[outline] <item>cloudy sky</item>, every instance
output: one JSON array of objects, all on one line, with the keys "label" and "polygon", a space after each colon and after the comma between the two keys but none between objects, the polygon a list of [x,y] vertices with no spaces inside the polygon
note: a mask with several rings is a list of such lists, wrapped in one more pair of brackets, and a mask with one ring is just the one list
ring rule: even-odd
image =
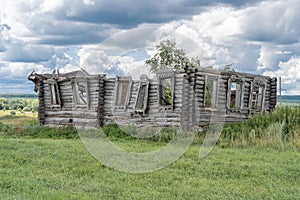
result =
[{"label": "cloudy sky", "polygon": [[55,67],[63,71],[68,71],[83,67],[91,73],[106,73],[111,76],[118,75],[124,75],[139,69],[141,72],[145,70],[144,59],[153,55],[153,47],[160,40],[170,36],[180,39],[179,44],[190,55],[199,57],[203,66],[212,65],[217,68],[222,68],[228,64],[233,64],[234,70],[273,76],[282,76],[284,94],[300,94],[300,5],[298,0],[267,1],[247,0],[168,0],[162,1],[154,0],[150,1],[130,0],[119,1],[107,0],[24,0],[17,1],[3,0],[0,9],[0,93],[14,92],[33,93],[33,84],[27,80],[27,76],[34,70],[38,72],[51,72]]}]

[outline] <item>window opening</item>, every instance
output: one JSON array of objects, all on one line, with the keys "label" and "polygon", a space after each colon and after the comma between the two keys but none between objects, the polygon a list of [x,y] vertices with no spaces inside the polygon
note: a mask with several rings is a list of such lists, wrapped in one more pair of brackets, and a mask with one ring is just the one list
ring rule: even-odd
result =
[{"label": "window opening", "polygon": [[263,88],[256,85],[253,87],[252,100],[252,109],[257,110],[261,110],[262,102]]},{"label": "window opening", "polygon": [[216,78],[206,77],[205,86],[205,96],[204,107],[207,108],[213,108],[217,107],[217,91],[218,79]]},{"label": "window opening", "polygon": [[61,107],[61,104],[60,93],[58,84],[56,80],[50,80],[52,81],[48,82],[49,85],[50,95],[52,108]]},{"label": "window opening", "polygon": [[158,97],[158,104],[165,109],[172,109],[173,111],[174,101],[174,84],[175,82],[174,71],[173,71],[169,69],[163,69],[157,72],[158,84],[158,89],[157,93]]},{"label": "window opening", "polygon": [[146,110],[148,102],[148,96],[149,80],[147,76],[145,75],[141,75],[140,79],[140,83],[138,91],[136,103],[135,108],[136,111],[142,111],[144,112]]},{"label": "window opening", "polygon": [[229,86],[227,97],[227,107],[232,111],[236,111],[240,110],[242,106],[242,102],[243,92],[243,81],[239,79],[233,78],[229,80],[229,83],[228,88]]},{"label": "window opening", "polygon": [[167,77],[169,78],[161,78],[160,91],[160,105],[164,106],[167,105],[172,105],[173,98],[172,83],[172,77]]},{"label": "window opening", "polygon": [[86,80],[77,80],[73,83],[74,93],[74,94],[76,106],[82,106],[84,107],[89,106],[89,100],[88,85]]},{"label": "window opening", "polygon": [[56,84],[50,84],[51,97],[51,101],[52,105],[60,105],[59,94],[58,85]]},{"label": "window opening", "polygon": [[128,78],[121,77],[123,78],[117,77],[116,80],[115,90],[114,99],[114,104],[115,108],[124,109],[127,107],[130,95],[131,82],[131,78],[126,77]]},{"label": "window opening", "polygon": [[77,84],[78,90],[78,96],[79,96],[77,104],[82,105],[86,105],[87,103],[87,94],[86,87],[86,83],[82,82],[78,82]]},{"label": "window opening", "polygon": [[145,107],[144,103],[144,99],[146,95],[146,85],[141,85],[138,95],[137,100],[136,109],[142,109],[142,111]]},{"label": "window opening", "polygon": [[124,106],[126,102],[127,93],[128,93],[129,82],[119,82],[118,85],[118,90],[117,97],[116,106]]}]

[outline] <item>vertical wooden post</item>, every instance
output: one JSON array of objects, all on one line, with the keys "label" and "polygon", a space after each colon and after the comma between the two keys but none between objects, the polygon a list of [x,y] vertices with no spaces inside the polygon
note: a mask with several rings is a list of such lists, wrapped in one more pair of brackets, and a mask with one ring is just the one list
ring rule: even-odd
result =
[{"label": "vertical wooden post", "polygon": [[279,78],[279,89],[280,103],[280,108],[282,105],[282,88],[281,83],[282,85],[281,80],[281,75]]}]

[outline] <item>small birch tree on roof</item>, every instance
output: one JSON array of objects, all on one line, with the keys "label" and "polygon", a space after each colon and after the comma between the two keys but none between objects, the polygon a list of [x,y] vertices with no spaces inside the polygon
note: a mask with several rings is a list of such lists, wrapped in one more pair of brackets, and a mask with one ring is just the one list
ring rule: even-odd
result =
[{"label": "small birch tree on roof", "polygon": [[147,60],[146,59],[146,64],[150,64],[150,72],[155,73],[161,69],[171,69],[175,71],[182,69],[183,69],[187,66],[190,66],[195,67],[200,66],[200,62],[197,58],[193,58],[190,60],[186,55],[185,51],[182,49],[176,47],[176,45],[175,41],[168,40],[164,40],[160,42],[160,44],[156,46],[157,53],[151,58]]}]

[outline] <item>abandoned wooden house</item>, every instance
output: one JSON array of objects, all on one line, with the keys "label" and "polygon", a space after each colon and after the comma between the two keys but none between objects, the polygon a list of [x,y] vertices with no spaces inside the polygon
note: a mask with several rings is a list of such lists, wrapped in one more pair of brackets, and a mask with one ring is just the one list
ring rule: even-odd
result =
[{"label": "abandoned wooden house", "polygon": [[35,83],[35,91],[38,92],[39,104],[38,116],[40,124],[51,126],[71,125],[87,128],[98,128],[111,123],[140,126],[178,126],[188,130],[206,125],[210,122],[210,116],[212,112],[219,113],[223,116],[226,122],[231,122],[237,120],[246,120],[254,114],[274,110],[276,103],[277,79],[259,75],[207,68],[187,68],[179,71],[163,70],[157,72],[155,78],[150,79],[145,75],[141,75],[139,80],[134,80],[130,77],[123,77],[107,78],[105,74],[90,75],[83,70],[62,74],[55,73],[51,74],[40,74],[32,73],[28,78]]}]

